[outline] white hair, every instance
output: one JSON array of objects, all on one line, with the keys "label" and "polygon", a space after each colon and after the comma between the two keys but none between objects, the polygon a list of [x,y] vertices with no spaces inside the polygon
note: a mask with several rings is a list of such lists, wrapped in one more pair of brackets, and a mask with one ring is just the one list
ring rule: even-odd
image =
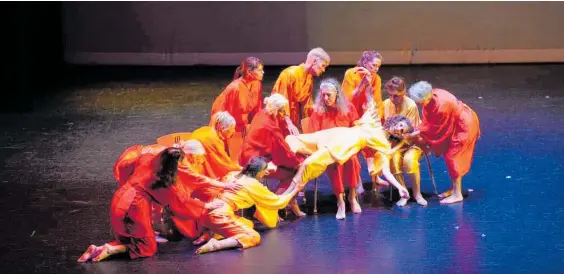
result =
[{"label": "white hair", "polygon": [[222,111],[215,113],[212,118],[212,127],[219,130],[225,130],[235,126],[236,125],[236,121],[235,120],[229,112],[225,111]]},{"label": "white hair", "polygon": [[272,113],[284,107],[289,104],[289,102],[283,95],[276,93],[277,94],[273,94],[270,96],[265,98],[264,101],[265,109],[266,109],[268,113]]},{"label": "white hair", "polygon": [[319,60],[323,62],[325,61],[330,62],[330,57],[328,53],[322,48],[321,47],[317,47],[309,51],[309,52],[307,55],[307,60],[311,60],[315,59]]},{"label": "white hair", "polygon": [[431,84],[425,81],[419,81],[411,86],[409,89],[408,94],[409,92],[409,97],[415,101],[416,102],[420,102],[425,101],[431,98],[432,96],[432,88]]},{"label": "white hair", "polygon": [[195,140],[189,140],[184,142],[183,142],[181,147],[184,152],[184,153],[188,154],[197,155],[203,155],[205,154],[205,150],[203,146],[199,141]]}]

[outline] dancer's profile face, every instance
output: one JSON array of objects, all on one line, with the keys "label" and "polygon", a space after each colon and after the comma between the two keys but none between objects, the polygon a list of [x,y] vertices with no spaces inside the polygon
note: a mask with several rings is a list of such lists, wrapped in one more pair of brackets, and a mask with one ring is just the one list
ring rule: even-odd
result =
[{"label": "dancer's profile face", "polygon": [[378,72],[382,62],[381,59],[375,58],[373,60],[367,63],[366,62],[365,68],[371,72],[376,73]]},{"label": "dancer's profile face", "polygon": [[404,121],[400,121],[389,129],[389,133],[397,137],[401,137],[403,134],[408,133],[410,128],[408,124]]},{"label": "dancer's profile face", "polygon": [[234,135],[235,131],[235,125],[232,126],[226,129],[222,130],[222,132],[221,133],[224,138],[224,139],[228,139],[232,137]]},{"label": "dancer's profile face", "polygon": [[251,74],[255,80],[262,81],[264,76],[264,68],[262,64],[256,68],[251,71]]}]

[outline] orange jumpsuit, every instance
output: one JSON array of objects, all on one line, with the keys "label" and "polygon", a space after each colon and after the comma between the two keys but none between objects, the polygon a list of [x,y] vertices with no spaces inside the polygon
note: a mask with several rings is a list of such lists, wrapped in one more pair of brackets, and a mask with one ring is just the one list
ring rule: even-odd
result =
[{"label": "orange jumpsuit", "polygon": [[204,175],[211,178],[217,178],[221,179],[229,173],[235,171],[240,171],[241,167],[231,159],[227,152],[225,143],[214,129],[208,126],[204,126],[194,131],[189,139],[198,140],[203,146],[205,150],[205,156],[206,160],[204,164]]},{"label": "orange jumpsuit", "polygon": [[[358,155],[354,155],[348,161],[341,165],[337,163],[331,165],[327,167],[326,172],[332,184],[332,189],[335,195],[337,196],[345,191],[344,186],[347,181],[349,188],[356,188],[360,177],[360,172],[361,168]],[[314,111],[311,117],[311,125],[313,132],[336,127],[350,127],[354,126],[354,122],[359,119],[358,114],[353,104],[347,101],[347,105],[349,112],[345,114],[341,113],[335,108],[330,108],[325,112],[322,113]]]},{"label": "orange jumpsuit", "polygon": [[239,78],[232,81],[216,99],[212,105],[211,116],[220,111],[227,111],[236,120],[236,132],[244,132],[244,131],[252,118],[262,107],[262,83],[257,80],[247,82],[243,78]]},{"label": "orange jumpsuit", "polygon": [[437,155],[443,155],[444,157],[448,172],[451,178],[456,178],[461,177],[468,173],[471,166],[475,144],[480,135],[479,119],[476,113],[469,107],[446,90],[438,89],[433,89],[433,93],[431,101],[422,108],[422,123],[418,128],[420,132],[420,136],[431,146],[431,150]]},{"label": "orange jumpsuit", "polygon": [[111,224],[116,240],[110,243],[113,245],[127,245],[130,258],[147,257],[153,256],[157,251],[157,244],[151,221],[151,203],[156,203],[162,206],[168,206],[176,218],[199,220],[206,211],[203,202],[192,199],[183,191],[178,191],[183,188],[175,184],[167,188],[161,188],[153,189],[152,187],[157,179],[155,175],[160,165],[160,158],[150,154],[146,154],[139,157],[134,171],[127,182],[121,186],[115,193],[110,206],[110,212]]},{"label": "orange jumpsuit", "polygon": [[251,158],[255,156],[260,156],[265,157],[267,161],[271,161],[278,167],[277,171],[269,176],[274,178],[280,181],[279,189],[284,190],[288,188],[295,173],[302,159],[292,152],[284,139],[289,133],[285,122],[278,119],[268,114],[263,108],[255,117],[251,123],[248,133],[243,142],[239,161],[242,165],[246,165]]},{"label": "orange jumpsuit", "polygon": [[283,95],[289,102],[286,112],[289,116],[292,122],[296,127],[300,128],[302,119],[310,116],[313,111],[313,102],[312,98],[313,82],[313,76],[307,72],[303,66],[299,65],[300,66],[290,66],[282,71],[279,76],[273,87],[272,94],[276,94],[277,93]]}]

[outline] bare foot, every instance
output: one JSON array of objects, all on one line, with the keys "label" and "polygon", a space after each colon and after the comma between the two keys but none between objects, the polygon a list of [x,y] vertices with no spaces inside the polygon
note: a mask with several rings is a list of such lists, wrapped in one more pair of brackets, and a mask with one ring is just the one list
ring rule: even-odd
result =
[{"label": "bare foot", "polygon": [[452,189],[449,190],[444,192],[438,195],[438,197],[442,199],[445,198],[446,198],[452,195],[453,191]]},{"label": "bare foot", "polygon": [[349,201],[351,208],[351,212],[353,212],[355,214],[360,214],[362,211],[361,207],[356,198],[351,198],[353,199],[349,199]]},{"label": "bare foot", "polygon": [[402,198],[396,203],[397,206],[402,207],[406,205],[408,201],[408,199]]},{"label": "bare foot", "polygon": [[441,204],[450,204],[457,203],[463,201],[463,198],[462,194],[455,193],[448,197],[440,201]]},{"label": "bare foot", "polygon": [[346,215],[346,209],[344,201],[343,202],[339,202],[337,203],[338,207],[338,210],[336,215],[336,219],[340,220],[345,219]]},{"label": "bare foot", "polygon": [[298,201],[294,201],[291,205],[290,207],[292,211],[296,216],[297,217],[303,217],[307,215],[305,213],[301,211],[297,202]]},{"label": "bare foot", "polygon": [[418,196],[414,196],[415,201],[420,205],[423,206],[427,206],[428,203],[427,202],[421,195],[416,195]]},{"label": "bare foot", "polygon": [[91,259],[93,253],[95,253],[97,246],[93,245],[90,245],[87,249],[77,261],[80,262],[85,262]]},{"label": "bare foot", "polygon": [[99,262],[103,260],[108,258],[111,254],[110,252],[111,250],[111,246],[107,244],[104,244],[104,245],[97,256],[96,256],[91,260],[94,262]]},{"label": "bare foot", "polygon": [[218,246],[219,241],[213,238],[211,238],[208,242],[196,250],[195,254],[203,254],[215,251],[218,247],[219,245]]}]

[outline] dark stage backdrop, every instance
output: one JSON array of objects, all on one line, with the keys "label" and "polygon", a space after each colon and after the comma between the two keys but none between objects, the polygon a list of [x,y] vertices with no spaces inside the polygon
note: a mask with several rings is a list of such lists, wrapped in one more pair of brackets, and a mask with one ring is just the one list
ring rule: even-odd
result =
[{"label": "dark stage backdrop", "polygon": [[206,64],[211,65],[236,65],[247,55],[257,55],[270,65],[286,65],[301,62],[309,48],[321,46],[328,50],[332,57],[332,64],[354,64],[364,49],[375,49],[383,53],[385,64],[548,62],[564,62],[564,36],[561,31],[564,24],[564,2],[318,2],[64,2],[65,57],[68,62],[79,64],[180,65]]}]

